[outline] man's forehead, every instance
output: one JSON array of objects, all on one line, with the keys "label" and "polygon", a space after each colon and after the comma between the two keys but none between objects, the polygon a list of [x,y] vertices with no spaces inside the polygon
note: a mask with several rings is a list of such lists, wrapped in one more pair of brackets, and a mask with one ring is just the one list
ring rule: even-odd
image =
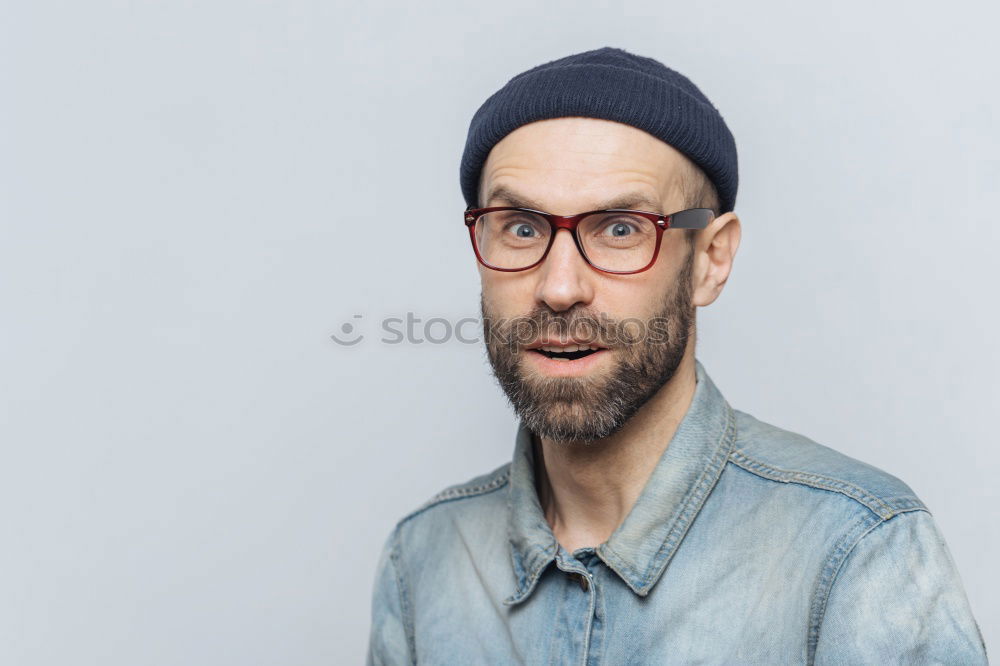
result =
[{"label": "man's forehead", "polygon": [[[495,145],[486,157],[481,174],[479,202],[481,206],[505,205],[545,210],[553,206],[587,210],[622,208],[652,211],[687,200],[685,184],[688,158],[673,146],[637,128],[615,122],[588,118],[569,117],[539,121],[520,127]],[[539,188],[536,179],[550,182],[548,190]],[[561,138],[573,137],[569,144],[562,143]],[[559,190],[567,195],[560,198]]]},{"label": "man's forehead", "polygon": [[[662,204],[653,194],[643,190],[633,189],[626,189],[619,192],[608,193],[601,200],[591,200],[587,206],[589,210],[608,209],[629,209],[646,210],[657,212]],[[520,192],[510,185],[503,183],[498,183],[490,186],[483,201],[486,206],[502,205],[545,210],[546,204]]]}]

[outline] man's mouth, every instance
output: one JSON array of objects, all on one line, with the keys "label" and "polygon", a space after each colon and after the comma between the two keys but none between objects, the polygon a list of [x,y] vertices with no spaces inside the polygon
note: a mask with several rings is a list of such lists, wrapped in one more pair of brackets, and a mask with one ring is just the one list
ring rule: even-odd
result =
[{"label": "man's mouth", "polygon": [[592,355],[607,348],[586,344],[556,345],[547,344],[530,348],[528,350],[554,360],[573,361]]},{"label": "man's mouth", "polygon": [[543,339],[525,347],[527,364],[536,372],[546,377],[582,377],[591,375],[599,368],[606,364],[611,350],[597,343],[572,340]]}]

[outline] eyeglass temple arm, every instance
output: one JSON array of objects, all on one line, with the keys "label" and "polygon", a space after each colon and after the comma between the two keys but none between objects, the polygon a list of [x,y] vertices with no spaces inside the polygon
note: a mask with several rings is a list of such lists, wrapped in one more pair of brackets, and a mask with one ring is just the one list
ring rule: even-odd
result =
[{"label": "eyeglass temple arm", "polygon": [[676,229],[704,229],[714,217],[713,209],[705,208],[696,208],[682,211],[666,217],[669,224],[669,228]]}]

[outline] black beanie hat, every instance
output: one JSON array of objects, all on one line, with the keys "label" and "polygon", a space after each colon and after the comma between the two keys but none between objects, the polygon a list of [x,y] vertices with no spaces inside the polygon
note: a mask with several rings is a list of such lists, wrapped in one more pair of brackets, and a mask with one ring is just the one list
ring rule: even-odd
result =
[{"label": "black beanie hat", "polygon": [[460,183],[466,205],[476,207],[481,170],[492,147],[513,130],[532,121],[569,116],[582,116],[616,121],[639,128],[669,144],[688,157],[705,172],[718,191],[722,213],[734,210],[738,181],[737,154],[734,139],[721,115],[704,94],[686,77],[651,58],[639,56],[618,48],[604,47],[548,62],[517,75],[484,102],[471,121],[460,167]]}]

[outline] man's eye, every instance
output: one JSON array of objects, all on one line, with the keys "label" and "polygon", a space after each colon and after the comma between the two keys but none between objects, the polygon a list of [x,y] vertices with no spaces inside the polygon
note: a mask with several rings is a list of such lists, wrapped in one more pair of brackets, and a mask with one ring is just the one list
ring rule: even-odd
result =
[{"label": "man's eye", "polygon": [[628,222],[622,221],[618,221],[609,224],[604,228],[603,235],[615,237],[625,237],[637,231],[634,225]]},{"label": "man's eye", "polygon": [[539,234],[533,225],[526,223],[516,223],[510,226],[511,233],[520,238],[533,238]]}]

